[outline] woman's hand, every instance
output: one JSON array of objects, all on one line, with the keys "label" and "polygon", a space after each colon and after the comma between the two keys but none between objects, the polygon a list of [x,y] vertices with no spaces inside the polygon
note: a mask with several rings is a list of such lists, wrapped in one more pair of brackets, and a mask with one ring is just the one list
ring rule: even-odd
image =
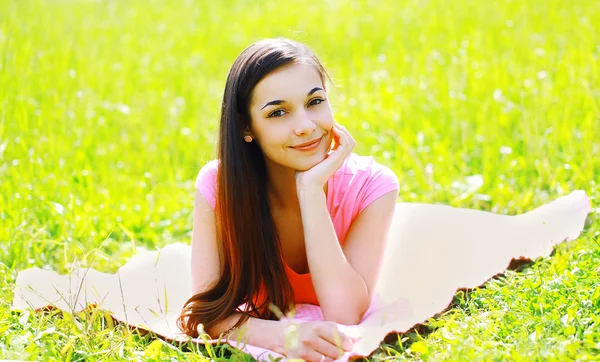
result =
[{"label": "woman's hand", "polygon": [[326,155],[325,159],[308,170],[304,171],[296,171],[295,175],[297,191],[313,188],[317,190],[322,190],[327,181],[342,165],[344,161],[352,152],[356,144],[355,140],[346,128],[334,122],[331,132],[333,136],[334,144],[330,152]]},{"label": "woman's hand", "polygon": [[291,325],[292,332],[287,334],[288,338],[293,339],[286,343],[286,356],[289,358],[301,358],[308,362],[333,361],[339,358],[345,353],[352,350],[354,343],[353,339],[347,336],[337,329],[337,324],[333,322],[317,321],[303,322]]}]

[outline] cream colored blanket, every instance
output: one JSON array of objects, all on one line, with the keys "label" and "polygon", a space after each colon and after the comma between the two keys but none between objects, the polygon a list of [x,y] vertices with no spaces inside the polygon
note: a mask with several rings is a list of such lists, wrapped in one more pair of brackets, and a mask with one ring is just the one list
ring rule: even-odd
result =
[{"label": "cream colored blanket", "polygon": [[[404,332],[447,308],[458,289],[479,287],[489,279],[505,271],[513,259],[534,260],[541,256],[548,256],[556,244],[579,237],[592,206],[584,191],[575,191],[525,214],[512,216],[442,205],[398,202],[375,299],[359,325],[339,326],[343,332],[352,337],[363,337],[341,360],[345,360],[352,356],[366,356],[376,349],[385,336],[392,332]],[[185,301],[191,296],[190,277],[190,246],[177,242],[160,250],[137,255],[131,259],[114,274],[103,273],[92,269],[77,269],[68,275],[60,275],[54,272],[35,268],[24,270],[18,274],[13,303],[14,309],[39,309],[50,305],[66,311],[79,311],[91,303],[109,311],[115,319],[132,326],[151,331],[168,340],[177,340],[183,337],[175,322]],[[251,354],[259,360],[282,356],[272,351],[227,340],[231,345]],[[322,319],[320,307],[311,305],[297,305],[296,321]],[[206,342],[196,339],[197,344]]]}]

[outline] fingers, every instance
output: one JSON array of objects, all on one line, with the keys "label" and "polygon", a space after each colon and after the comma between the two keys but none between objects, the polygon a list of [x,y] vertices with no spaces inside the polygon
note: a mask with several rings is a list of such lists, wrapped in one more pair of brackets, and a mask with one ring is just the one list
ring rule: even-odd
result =
[{"label": "fingers", "polygon": [[312,350],[309,350],[305,353],[300,355],[301,360],[309,362],[331,362],[336,361],[334,360],[338,358],[331,358],[325,355],[323,355],[317,351],[310,349]]},{"label": "fingers", "polygon": [[337,324],[332,323],[332,324],[327,323],[328,328],[324,328],[319,331],[319,335],[326,341],[335,346],[341,348],[346,351],[350,351],[353,345],[353,341],[347,336],[343,333],[337,328]]},{"label": "fingers", "polygon": [[323,360],[329,360],[333,361],[341,357],[346,352],[341,348],[337,347],[325,339],[320,338],[315,340],[307,341],[307,343],[310,343],[300,350],[300,356],[305,359],[310,360],[314,360],[318,361],[321,360],[321,356],[325,356]]},{"label": "fingers", "polygon": [[[294,356],[297,356],[307,361],[333,361],[343,356],[347,351],[351,351],[353,347],[353,343],[352,339],[339,330],[337,324],[333,322],[307,322],[300,325],[301,332],[304,332],[299,340],[298,347],[294,353]],[[288,357],[292,356],[288,354]]]},{"label": "fingers", "polygon": [[340,133],[339,129],[336,128],[336,125],[334,125],[331,130],[333,138],[333,146],[331,150],[334,151],[339,147],[340,143]]},{"label": "fingers", "polygon": [[342,144],[342,138],[343,134],[341,130],[337,127],[334,125],[332,129],[332,131],[334,138],[335,144],[333,148],[333,150],[337,150]]},{"label": "fingers", "polygon": [[356,142],[350,133],[347,129],[347,128],[342,125],[336,123],[334,124],[334,128],[336,127],[340,129],[342,134],[343,134],[345,143],[346,144],[354,146]]},{"label": "fingers", "polygon": [[333,150],[337,150],[340,146],[346,155],[346,156],[350,154],[354,148],[356,144],[355,140],[347,129],[343,126],[336,123],[332,128],[332,132],[334,137],[337,141],[335,146],[334,146]]}]

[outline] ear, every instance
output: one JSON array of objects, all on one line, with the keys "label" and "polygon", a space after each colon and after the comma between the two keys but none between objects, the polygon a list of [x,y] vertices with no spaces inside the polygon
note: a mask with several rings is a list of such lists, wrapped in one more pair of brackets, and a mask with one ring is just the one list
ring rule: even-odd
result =
[{"label": "ear", "polygon": [[[246,127],[243,133],[243,137],[244,136],[248,135],[254,138],[254,136],[251,132],[248,127]],[[238,111],[237,113],[236,111],[239,122],[245,123],[247,124],[249,123],[245,122],[244,121],[241,114]]]}]

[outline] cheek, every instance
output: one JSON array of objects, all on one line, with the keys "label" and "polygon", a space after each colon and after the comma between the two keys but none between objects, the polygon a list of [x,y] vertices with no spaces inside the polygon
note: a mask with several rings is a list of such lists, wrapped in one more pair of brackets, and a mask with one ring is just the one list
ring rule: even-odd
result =
[{"label": "cheek", "polygon": [[330,106],[329,105],[326,107],[322,107],[317,111],[317,115],[320,120],[322,121],[323,125],[324,126],[329,126],[330,129],[333,125],[334,118],[332,110]]},{"label": "cheek", "polygon": [[273,126],[262,136],[263,142],[263,146],[271,150],[279,150],[286,147],[289,141],[288,136],[289,131],[283,127]]},{"label": "cheek", "polygon": [[316,115],[318,120],[321,120],[322,123],[329,122],[333,123],[333,115],[331,110],[329,109],[325,109],[318,111],[318,113]]}]

